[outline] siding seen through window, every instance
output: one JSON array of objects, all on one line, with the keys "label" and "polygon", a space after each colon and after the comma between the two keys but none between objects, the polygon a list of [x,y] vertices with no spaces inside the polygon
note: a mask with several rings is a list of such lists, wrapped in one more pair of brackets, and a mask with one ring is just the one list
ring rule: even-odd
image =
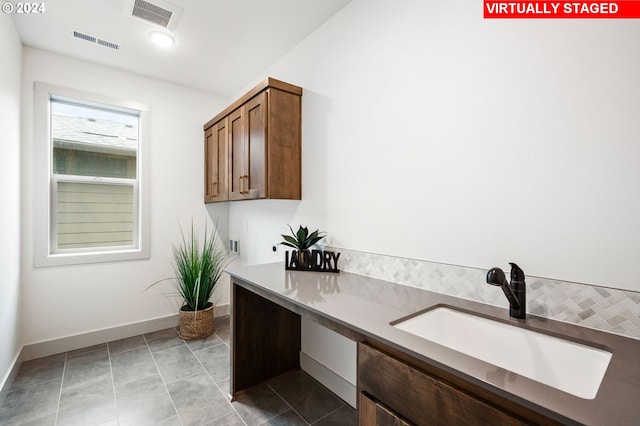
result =
[{"label": "siding seen through window", "polygon": [[50,100],[51,148],[51,189],[52,193],[51,236],[51,251],[55,253],[109,250],[138,247],[138,182],[139,112],[122,108],[83,102],[79,100],[51,96]]}]

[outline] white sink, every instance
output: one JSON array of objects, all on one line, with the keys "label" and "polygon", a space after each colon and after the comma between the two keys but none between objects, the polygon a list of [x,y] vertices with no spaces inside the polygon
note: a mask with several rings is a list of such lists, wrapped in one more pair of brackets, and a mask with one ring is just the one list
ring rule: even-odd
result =
[{"label": "white sink", "polygon": [[391,323],[394,327],[478,359],[542,383],[584,399],[594,399],[612,356],[611,352],[469,314],[444,307],[439,307],[424,313],[396,323]]}]

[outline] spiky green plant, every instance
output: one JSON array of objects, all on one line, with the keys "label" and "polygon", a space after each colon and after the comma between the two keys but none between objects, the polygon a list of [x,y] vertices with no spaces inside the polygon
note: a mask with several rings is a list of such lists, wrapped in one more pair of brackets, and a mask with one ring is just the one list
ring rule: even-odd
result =
[{"label": "spiky green plant", "polygon": [[205,309],[211,305],[209,301],[222,274],[224,268],[229,262],[228,252],[221,244],[217,244],[215,239],[217,228],[215,224],[210,234],[205,225],[204,239],[201,245],[192,221],[190,234],[186,236],[180,226],[181,242],[172,248],[175,277],[169,279],[173,280],[178,293],[183,299],[182,311],[195,311]]},{"label": "spiky green plant", "polygon": [[317,230],[309,234],[308,228],[300,225],[298,231],[294,232],[290,225],[289,226],[292,235],[281,235],[284,240],[279,244],[294,248],[300,251],[308,250],[323,238],[327,235],[326,234]]}]

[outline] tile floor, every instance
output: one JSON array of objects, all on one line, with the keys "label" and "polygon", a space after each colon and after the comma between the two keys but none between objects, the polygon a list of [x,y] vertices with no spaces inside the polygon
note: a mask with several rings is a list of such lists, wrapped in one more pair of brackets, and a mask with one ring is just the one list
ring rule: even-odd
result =
[{"label": "tile floor", "polygon": [[183,341],[173,328],[24,362],[0,409],[0,425],[51,426],[73,425],[90,426],[160,425],[164,426],[183,425],[356,425],[356,416],[354,410],[305,373],[301,371],[292,371],[245,392],[233,403],[226,397],[229,387],[229,318],[216,319],[216,333],[205,340]]}]

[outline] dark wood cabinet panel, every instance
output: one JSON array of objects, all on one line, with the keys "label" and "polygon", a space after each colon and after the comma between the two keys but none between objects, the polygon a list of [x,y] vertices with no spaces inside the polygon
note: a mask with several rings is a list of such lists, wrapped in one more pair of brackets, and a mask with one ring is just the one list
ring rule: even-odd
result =
[{"label": "dark wood cabinet panel", "polygon": [[231,395],[267,380],[280,374],[300,367],[299,358],[301,347],[301,319],[299,315],[236,284],[232,284],[231,342]]},{"label": "dark wood cabinet panel", "polygon": [[282,90],[273,90],[269,89],[268,140],[268,152],[267,169],[269,198],[301,200],[301,146],[302,132],[301,113],[302,101],[301,97]]},{"label": "dark wood cabinet panel", "polygon": [[[396,416],[416,425],[440,425],[444,426],[465,425],[497,425],[512,426],[529,424],[515,416],[469,393],[418,369],[413,366],[380,351],[364,343],[358,343],[358,366],[357,370],[358,392],[368,394]],[[362,415],[371,416],[366,404]],[[377,422],[368,424],[382,424]]]}]

